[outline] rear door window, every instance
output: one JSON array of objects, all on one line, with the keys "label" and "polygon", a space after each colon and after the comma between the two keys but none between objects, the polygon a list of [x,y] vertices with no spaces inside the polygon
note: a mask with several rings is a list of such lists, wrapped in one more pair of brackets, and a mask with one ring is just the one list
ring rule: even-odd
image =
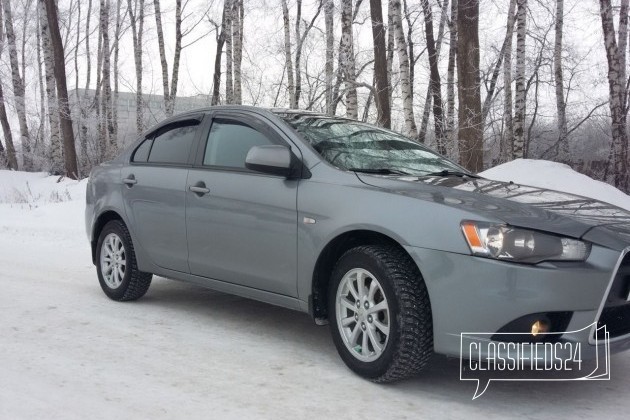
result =
[{"label": "rear door window", "polygon": [[194,141],[198,126],[197,122],[192,124],[178,125],[174,127],[170,126],[158,132],[154,138],[148,159],[148,162],[153,163],[182,164],[188,163],[188,159],[191,147]]}]

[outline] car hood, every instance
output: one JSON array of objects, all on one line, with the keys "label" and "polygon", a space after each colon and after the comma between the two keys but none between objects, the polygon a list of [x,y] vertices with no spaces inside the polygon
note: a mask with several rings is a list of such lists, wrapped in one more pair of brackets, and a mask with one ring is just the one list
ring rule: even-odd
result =
[{"label": "car hood", "polygon": [[477,213],[488,219],[498,219],[506,224],[545,231],[577,238],[589,239],[588,235],[597,242],[615,248],[622,248],[630,245],[630,211],[597,200],[563,192],[506,182],[490,180],[482,178],[452,177],[398,177],[371,175],[357,173],[358,178],[365,184],[386,189],[395,193],[431,201]]}]

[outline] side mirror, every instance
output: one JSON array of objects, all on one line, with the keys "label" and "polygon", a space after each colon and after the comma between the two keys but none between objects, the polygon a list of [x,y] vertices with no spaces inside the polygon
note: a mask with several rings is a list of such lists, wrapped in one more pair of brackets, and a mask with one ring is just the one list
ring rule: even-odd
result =
[{"label": "side mirror", "polygon": [[289,148],[283,145],[265,145],[263,146],[255,146],[250,149],[246,157],[245,164],[246,168],[255,171],[268,174],[283,176],[287,178],[295,178],[295,171],[294,158]]}]

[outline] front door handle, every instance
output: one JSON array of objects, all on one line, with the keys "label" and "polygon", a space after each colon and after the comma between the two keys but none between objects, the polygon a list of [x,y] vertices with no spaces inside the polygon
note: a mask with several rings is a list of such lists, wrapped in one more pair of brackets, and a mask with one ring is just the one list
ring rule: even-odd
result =
[{"label": "front door handle", "polygon": [[204,183],[202,182],[188,188],[192,192],[198,195],[198,196],[202,196],[209,193],[211,189],[206,188]]},{"label": "front door handle", "polygon": [[132,174],[125,178],[121,181],[129,187],[133,186],[133,185],[137,184],[137,180],[136,180],[134,175]]}]

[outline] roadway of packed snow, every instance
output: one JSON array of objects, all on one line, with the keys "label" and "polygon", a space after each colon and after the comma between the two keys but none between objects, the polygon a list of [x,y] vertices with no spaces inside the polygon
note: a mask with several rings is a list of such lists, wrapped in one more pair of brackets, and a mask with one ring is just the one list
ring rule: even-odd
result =
[{"label": "roadway of packed snow", "polygon": [[[40,174],[0,171],[0,419],[225,418],[410,418],[430,418],[581,417],[626,418],[630,409],[630,353],[612,355],[612,381],[492,383],[484,396],[471,402],[475,383],[459,381],[459,361],[436,356],[430,369],[414,379],[391,385],[378,385],[362,380],[345,368],[330,339],[328,327],[317,327],[306,315],[190,285],[156,278],[146,297],[134,303],[116,303],[106,298],[98,285],[84,230],[83,213],[86,181],[68,181]],[[538,162],[535,170],[519,172],[529,164],[523,161],[486,171],[485,175],[490,178],[555,182],[543,185],[570,191],[576,186],[585,188],[585,182],[561,166]],[[582,195],[604,193],[628,209],[629,197],[596,183],[596,188],[581,190]]]}]

